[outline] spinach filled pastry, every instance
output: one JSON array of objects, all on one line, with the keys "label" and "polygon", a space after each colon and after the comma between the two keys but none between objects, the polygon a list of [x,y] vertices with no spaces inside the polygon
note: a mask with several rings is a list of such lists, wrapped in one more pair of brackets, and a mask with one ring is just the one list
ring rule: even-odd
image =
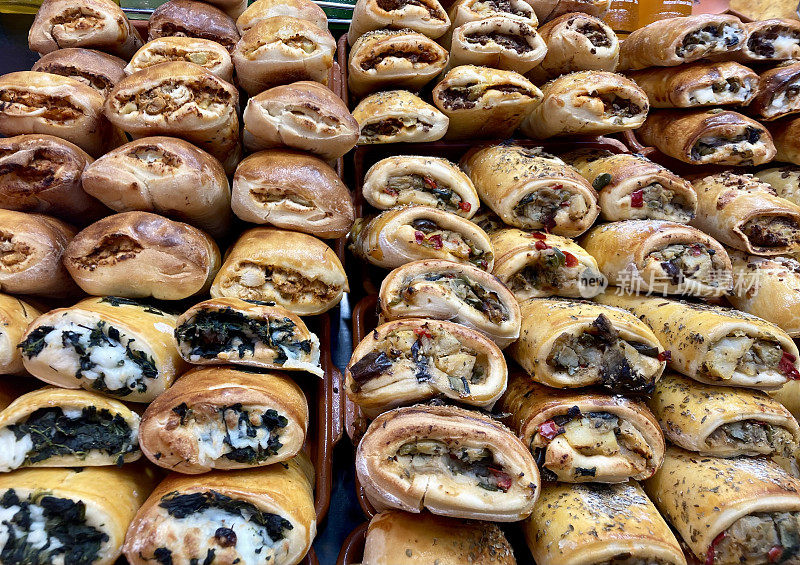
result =
[{"label": "spinach filled pastry", "polygon": [[747,22],[743,24],[747,34],[745,41],[739,51],[734,54],[737,60],[756,63],[763,62],[771,62],[796,59],[800,58],[800,23],[793,19],[775,19]]},{"label": "spinach filled pastry", "polygon": [[542,98],[541,91],[527,79],[515,71],[493,69],[471,65],[464,65],[452,68],[434,88],[432,94],[434,104],[450,119],[446,139],[472,139],[476,137],[486,137],[503,138],[512,135],[532,109]]},{"label": "spinach filled pastry", "polygon": [[524,148],[519,145],[502,145],[474,148],[463,157],[460,165],[472,180],[483,203],[492,209],[508,225],[526,229],[542,229],[558,235],[574,237],[583,233],[593,224],[599,213],[596,191],[578,172],[558,158],[543,152],[540,148]]},{"label": "spinach filled pastry", "polygon": [[473,217],[480,206],[480,201],[476,190],[469,177],[453,163],[444,158],[425,156],[408,156],[404,155],[384,158],[370,167],[365,176],[362,189],[364,199],[371,205],[380,210],[386,210],[402,205],[424,205],[450,212],[469,219]]},{"label": "spinach filled pastry", "polygon": [[214,471],[198,477],[173,473],[158,485],[136,515],[128,531],[123,549],[130,565],[207,562],[232,563],[268,563],[272,565],[297,565],[307,553],[316,534],[316,519],[313,496],[313,469],[308,458],[301,454],[286,463],[246,470]]},{"label": "spinach filled pastry", "polygon": [[457,323],[419,318],[407,318],[384,323],[368,334],[355,348],[345,373],[345,389],[348,396],[370,418],[392,408],[427,401],[440,395],[461,404],[490,410],[506,389],[507,367],[502,352],[490,339],[477,331]]},{"label": "spinach filled pastry", "polygon": [[392,90],[372,94],[363,99],[355,108],[352,115],[358,123],[360,134],[357,143],[362,145],[369,144],[423,142],[437,141],[443,137],[448,130],[449,118],[434,107],[417,96],[405,90]]},{"label": "spinach filled pastry", "polygon": [[255,228],[244,232],[228,251],[224,262],[213,282],[210,293],[213,298],[229,297],[270,302],[274,302],[298,315],[313,315],[325,312],[339,303],[344,292],[349,292],[348,280],[341,262],[332,249],[319,239],[303,233],[269,228]]},{"label": "spinach filled pastry", "polygon": [[523,527],[528,546],[538,565],[620,565],[627,564],[686,565],[686,560],[675,536],[654,505],[635,481],[612,485],[547,483],[543,485],[540,497],[530,518],[524,522]]},{"label": "spinach filled pastry", "polygon": [[0,443],[3,447],[0,456],[0,473],[24,467],[61,467],[121,465],[141,458],[139,439],[140,416],[120,402],[92,392],[52,387],[45,387],[20,396],[0,413]]},{"label": "spinach filled pastry", "polygon": [[322,8],[310,0],[254,0],[236,20],[236,25],[242,35],[260,21],[279,16],[290,16],[306,20],[323,29],[329,28],[327,16]]},{"label": "spinach filled pastry", "polygon": [[454,67],[462,65],[478,65],[513,71],[523,74],[529,72],[543,60],[547,51],[547,46],[534,25],[523,20],[503,15],[494,15],[481,19],[467,22],[453,29],[450,51],[450,65]]},{"label": "spinach filled pastry", "polygon": [[233,18],[212,4],[193,0],[170,0],[155,8],[148,21],[148,40],[169,36],[176,36],[209,39],[218,43],[232,53],[240,36]]},{"label": "spinach filled pastry", "polygon": [[487,271],[491,271],[494,260],[492,245],[487,234],[474,223],[455,214],[426,206],[415,205],[396,208],[383,212],[369,221],[359,218],[351,234],[351,250],[359,257],[375,265],[391,269],[416,260],[429,259],[440,259],[473,265]]},{"label": "spinach filled pastry", "polygon": [[151,462],[166,469],[186,474],[199,474],[215,469],[242,469],[285,461],[296,455],[304,444],[308,426],[309,413],[306,399],[300,387],[286,375],[246,371],[230,367],[194,368],[181,377],[174,385],[147,407],[142,417],[140,432],[141,450]]},{"label": "spinach filled pastry", "polygon": [[755,178],[771,187],[777,196],[788,200],[800,206],[800,167],[793,165],[785,165],[775,164],[779,166],[765,168],[752,173]]},{"label": "spinach filled pastry", "polygon": [[776,147],[775,161],[800,165],[800,119],[791,116],[783,120],[779,120],[768,124],[768,129]]},{"label": "spinach filled pastry", "polygon": [[601,18],[609,8],[610,4],[610,0],[530,0],[529,2],[533,7],[540,22],[546,22],[566,14],[575,13],[585,13],[596,17]]},{"label": "spinach filled pastry", "polygon": [[513,294],[496,277],[474,266],[441,260],[424,260],[408,263],[391,271],[382,282],[379,295],[380,310],[384,320],[391,320],[414,317],[449,320],[477,330],[489,337],[501,348],[508,346],[519,337],[521,319],[519,306]]},{"label": "spinach filled pastry", "polygon": [[109,396],[132,402],[148,403],[165,391],[186,367],[178,351],[174,336],[176,317],[152,306],[119,297],[86,298],[73,307],[54,309],[40,316],[29,326],[20,344],[25,369],[34,376],[50,384],[65,388],[93,390]]},{"label": "spinach filled pastry", "polygon": [[791,563],[800,551],[800,480],[791,476],[769,460],[760,458],[742,458],[724,459],[707,457],[685,451],[676,447],[669,447],[662,467],[653,477],[644,483],[644,488],[660,512],[680,535],[699,561],[712,565],[733,565],[741,563]]},{"label": "spinach filled pastry", "polygon": [[358,38],[370,31],[387,28],[400,29],[409,29],[423,34],[433,39],[439,38],[449,30],[451,23],[447,13],[438,0],[400,0],[396,2],[386,2],[379,0],[357,0],[353,9],[351,22],[347,34],[349,46],[353,46]]},{"label": "spinach filled pastry", "polygon": [[449,406],[418,405],[385,412],[372,421],[356,449],[356,473],[369,501],[379,511],[392,508],[418,513],[425,509],[435,514],[450,517],[501,522],[519,521],[530,514],[538,496],[540,485],[539,473],[534,459],[524,444],[507,428],[490,417],[477,412]]},{"label": "spinach filled pastry", "polygon": [[140,48],[132,57],[125,68],[125,74],[129,75],[152,66],[166,62],[177,61],[191,62],[204,68],[222,80],[231,83],[234,69],[230,54],[222,45],[210,39],[180,36],[168,36],[152,39]]},{"label": "spinach filled pastry", "polygon": [[235,297],[209,299],[194,305],[181,315],[176,321],[175,336],[181,356],[189,363],[202,365],[228,363],[268,369],[297,370],[306,371],[321,377],[323,372],[320,366],[320,346],[318,337],[308,329],[302,319],[288,310],[273,303],[246,301]]},{"label": "spinach filled pastry", "polygon": [[670,352],[667,360],[670,368],[701,383],[769,390],[778,388],[788,381],[800,378],[797,347],[788,335],[778,327],[752,315],[729,308],[669,300],[660,297],[620,296],[607,293],[596,298],[601,303],[625,308],[649,326],[663,347]]},{"label": "spinach filled pastry", "polygon": [[800,62],[796,63],[787,63],[766,71],[760,75],[758,90],[748,107],[748,111],[761,120],[771,121],[800,111]]},{"label": "spinach filled pastry", "polygon": [[21,350],[17,347],[29,324],[42,313],[26,302],[14,296],[0,293],[0,375],[25,375],[22,359]]},{"label": "spinach filled pastry", "polygon": [[125,70],[126,61],[116,56],[91,49],[81,48],[62,48],[42,56],[32,67],[32,71],[43,72],[75,78],[81,82],[98,90],[103,96],[107,96],[115,84],[125,76]]},{"label": "spinach filled pastry", "polygon": [[521,125],[521,131],[528,136],[541,139],[563,135],[584,134],[601,135],[635,129],[641,126],[647,116],[649,105],[647,94],[631,80],[621,75],[604,71],[582,71],[561,76],[543,85],[543,101],[536,106]]},{"label": "spinach filled pastry", "polygon": [[572,388],[590,386],[600,386],[620,394],[649,393],[663,372],[668,355],[651,329],[647,325],[625,310],[591,302],[560,299],[537,298],[524,301],[520,305],[522,322],[519,340],[508,349],[510,354],[535,382],[557,388]]}]

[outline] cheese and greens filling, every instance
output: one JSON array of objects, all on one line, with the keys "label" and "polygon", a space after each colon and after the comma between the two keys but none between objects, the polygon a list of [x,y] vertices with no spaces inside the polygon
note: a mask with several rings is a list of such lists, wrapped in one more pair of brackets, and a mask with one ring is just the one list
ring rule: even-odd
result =
[{"label": "cheese and greens filling", "polygon": [[533,191],[524,196],[515,206],[513,210],[517,216],[551,231],[559,223],[580,221],[589,211],[589,207],[583,195],[564,189],[560,183],[552,186]]},{"label": "cheese and greens filling", "polygon": [[751,514],[740,518],[714,540],[705,557],[705,564],[712,565],[767,564],[800,565],[800,512],[765,512]]},{"label": "cheese and greens filling", "polygon": [[800,32],[795,30],[791,31],[786,30],[779,26],[770,26],[765,29],[752,33],[748,39],[747,46],[751,52],[760,57],[779,60],[792,58],[795,54],[796,50],[800,47]]},{"label": "cheese and greens filling", "polygon": [[707,54],[726,51],[740,43],[744,38],[744,31],[740,27],[727,24],[709,25],[686,35],[681,44],[676,47],[676,55],[680,57],[689,57],[695,59]]},{"label": "cheese and greens filling", "polygon": [[794,218],[770,215],[759,215],[747,221],[741,228],[751,245],[756,248],[774,248],[791,247],[800,243],[800,230]]},{"label": "cheese and greens filling", "polygon": [[[714,380],[729,380],[735,375],[744,376],[752,378],[759,376],[763,373],[783,373],[788,372],[783,368],[787,364],[787,355],[778,342],[765,338],[749,336],[742,331],[735,331],[712,344],[709,348],[701,365],[700,370],[704,376]],[[793,368],[793,363],[788,363]]]},{"label": "cheese and greens filling", "polygon": [[742,79],[738,77],[730,77],[729,79],[721,78],[710,85],[695,89],[688,94],[689,100],[701,105],[707,105],[722,104],[738,102],[743,102],[749,99],[755,86],[749,81],[742,82]]},{"label": "cheese and greens filling", "polygon": [[747,125],[741,133],[728,137],[724,137],[720,135],[709,135],[703,136],[695,143],[690,152],[690,156],[693,161],[700,161],[717,153],[726,150],[732,155],[742,156],[743,160],[742,164],[746,164],[744,160],[753,157],[755,148],[764,144],[761,140],[763,131],[757,128]]},{"label": "cheese and greens filling", "polygon": [[687,202],[685,196],[667,188],[659,182],[653,182],[643,187],[636,189],[628,196],[630,203],[630,219],[656,219],[687,223],[694,217],[693,211]]},{"label": "cheese and greens filling", "polygon": [[413,173],[395,176],[390,176],[382,190],[382,193],[392,197],[394,205],[419,204],[426,205],[452,212],[464,211],[469,212],[471,207],[469,203],[463,201],[461,197],[445,183],[423,174]]},{"label": "cheese and greens filling", "polygon": [[767,117],[773,117],[800,109],[800,78],[789,83],[775,92],[764,114]]},{"label": "cheese and greens filling", "polygon": [[714,262],[715,250],[700,243],[687,244],[681,243],[679,244],[671,244],[649,253],[645,260],[645,267],[654,262],[659,264],[668,282],[674,285],[682,285],[688,280],[716,287],[720,284],[715,275],[717,268]]},{"label": "cheese and greens filling", "polygon": [[779,454],[788,456],[792,456],[797,449],[797,445],[791,432],[784,427],[755,420],[743,420],[724,424],[715,430],[706,440],[706,444],[711,448],[719,447],[734,448],[750,452],[755,452],[765,455]]},{"label": "cheese and greens filling", "polygon": [[486,270],[493,258],[492,252],[479,249],[466,239],[465,235],[440,227],[435,221],[428,219],[416,219],[410,224],[414,231],[414,241],[418,245],[447,253],[458,261],[470,263],[482,269]]}]

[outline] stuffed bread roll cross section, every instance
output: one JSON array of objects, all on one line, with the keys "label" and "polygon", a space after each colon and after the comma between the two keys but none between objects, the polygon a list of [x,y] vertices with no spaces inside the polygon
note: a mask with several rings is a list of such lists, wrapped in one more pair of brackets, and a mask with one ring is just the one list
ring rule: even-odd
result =
[{"label": "stuffed bread roll cross section", "polygon": [[743,24],[747,33],[747,37],[740,50],[734,54],[738,60],[757,62],[773,62],[800,58],[800,24],[794,19],[775,19],[747,22]]},{"label": "stuffed bread roll cross section", "polygon": [[532,456],[522,442],[506,427],[485,415],[455,407],[418,405],[384,412],[372,422],[359,443],[356,453],[356,472],[368,498],[376,509],[396,508],[416,513],[426,509],[437,515],[502,522],[518,521],[529,515],[537,498],[540,485],[539,473]]},{"label": "stuffed bread roll cross section", "polygon": [[551,20],[539,28],[539,33],[547,45],[547,52],[539,66],[533,69],[532,74],[545,80],[566,73],[584,70],[599,70],[613,72],[616,68],[619,58],[619,40],[613,30],[600,19],[580,12],[565,14]]},{"label": "stuffed bread roll cross section", "polygon": [[292,16],[306,20],[322,28],[328,28],[328,20],[324,10],[310,0],[256,0],[248,6],[246,10],[237,18],[236,23],[238,30],[243,34],[260,21],[277,16]]},{"label": "stuffed bread roll cross section", "polygon": [[452,31],[465,23],[496,16],[500,16],[523,21],[536,28],[539,23],[538,18],[531,4],[524,0],[458,0],[449,7],[449,16],[451,21],[450,36],[446,35],[440,40],[446,47],[452,38]]},{"label": "stuffed bread roll cross section", "polygon": [[149,67],[166,62],[177,61],[184,61],[193,63],[201,66],[224,81],[231,83],[234,69],[230,54],[224,46],[210,39],[178,36],[167,36],[150,40],[135,53],[125,67],[125,74],[129,75]]},{"label": "stuffed bread roll cross section", "polygon": [[566,14],[579,12],[586,13],[599,18],[603,16],[610,6],[610,0],[530,0],[530,3],[533,7],[541,23],[546,22]]},{"label": "stuffed bread roll cross section", "polygon": [[25,373],[20,349],[17,347],[28,327],[41,313],[34,307],[16,297],[0,293],[0,374],[7,375],[21,375]]},{"label": "stuffed bread roll cross section", "polygon": [[125,76],[125,60],[112,55],[91,49],[74,47],[58,49],[43,56],[31,67],[32,71],[45,72],[74,78],[96,89],[104,96],[108,94],[115,84]]},{"label": "stuffed bread roll cross section", "polygon": [[748,107],[749,111],[760,119],[769,121],[800,112],[800,63],[785,63],[772,69],[767,70],[760,75],[758,91]]},{"label": "stuffed bread roll cross section", "polygon": [[171,0],[162,4],[155,9],[148,20],[148,36],[150,40],[166,36],[174,36],[197,37],[213,40],[223,46],[231,53],[240,37],[234,19],[212,3],[208,3],[191,0]]},{"label": "stuffed bread roll cross section", "polygon": [[392,90],[372,94],[363,99],[355,108],[352,115],[358,123],[360,132],[358,144],[374,144],[408,142],[430,142],[440,140],[448,130],[449,119],[436,108],[415,95],[405,90]]},{"label": "stuffed bread roll cross section", "polygon": [[468,65],[477,65],[497,68],[525,74],[530,71],[542,61],[547,51],[547,46],[536,30],[535,25],[523,20],[502,15],[493,15],[488,17],[464,23],[454,29],[450,50],[451,66]]},{"label": "stuffed bread roll cross section", "polygon": [[437,39],[447,32],[451,23],[447,13],[438,0],[400,0],[389,2],[382,0],[361,0],[356,2],[348,32],[348,42],[351,46],[355,44],[356,40],[369,31],[386,28],[407,29],[421,33],[433,39]]}]

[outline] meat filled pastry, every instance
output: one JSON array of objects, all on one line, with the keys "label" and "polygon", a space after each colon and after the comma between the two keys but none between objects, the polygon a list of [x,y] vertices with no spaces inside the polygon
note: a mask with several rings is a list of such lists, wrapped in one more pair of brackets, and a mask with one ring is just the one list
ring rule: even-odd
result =
[{"label": "meat filled pastry", "polygon": [[775,163],[779,166],[765,168],[752,173],[755,178],[764,183],[768,184],[779,197],[786,199],[800,206],[800,167],[793,165],[782,165]]},{"label": "meat filled pastry", "polygon": [[460,215],[466,218],[472,218],[480,206],[480,201],[474,186],[468,176],[454,164],[444,158],[425,156],[403,156],[386,157],[369,168],[363,182],[363,196],[368,203],[379,210],[387,210],[396,206],[417,204],[433,207]]},{"label": "meat filled pastry", "polygon": [[139,439],[139,415],[120,402],[92,392],[52,387],[45,387],[20,396],[0,413],[0,443],[4,446],[0,460],[0,472],[6,472],[23,467],[60,467],[121,465],[140,458]]},{"label": "meat filled pastry", "polygon": [[512,135],[532,109],[541,99],[542,93],[535,85],[517,72],[493,69],[471,65],[465,65],[451,69],[435,87],[432,94],[434,104],[450,119],[446,139],[472,139],[476,137],[488,137],[503,138]]},{"label": "meat filled pastry", "polygon": [[351,46],[355,44],[356,40],[367,32],[384,28],[407,29],[421,33],[433,39],[439,38],[447,32],[451,23],[447,13],[438,0],[400,0],[396,2],[383,2],[379,0],[358,0],[355,4],[352,14],[352,19],[348,32],[348,41]]},{"label": "meat filled pastry", "polygon": [[267,224],[312,234],[324,238],[336,238],[346,236],[353,224],[355,213],[349,190],[331,166],[315,156],[291,150],[276,149],[254,153],[238,164],[233,180],[232,208],[237,217],[250,223]]},{"label": "meat filled pastry", "polygon": [[610,6],[610,0],[529,0],[540,22],[546,22],[566,14],[573,13],[585,13],[599,18],[603,16]]},{"label": "meat filled pastry", "polygon": [[477,330],[486,335],[502,348],[508,346],[518,338],[521,323],[519,306],[513,294],[494,276],[474,266],[441,260],[423,260],[408,263],[390,272],[380,286],[379,303],[383,319],[390,320],[413,317],[449,320]]},{"label": "meat filled pastry", "polygon": [[784,64],[764,72],[760,76],[758,91],[747,109],[761,120],[774,120],[800,111],[800,62]]},{"label": "meat filled pastry", "polygon": [[319,239],[303,233],[271,228],[256,228],[245,231],[228,251],[225,260],[210,289],[213,298],[229,297],[270,302],[274,302],[298,315],[313,315],[325,312],[339,303],[344,292],[349,292],[347,277],[341,263],[333,250]]},{"label": "meat filled pastry", "polygon": [[748,105],[759,91],[759,76],[752,70],[738,63],[729,62],[700,62],[672,67],[659,67],[630,72],[625,74],[637,83],[648,96],[651,108],[687,108],[703,106],[734,105]]},{"label": "meat filled pastry", "polygon": [[242,35],[260,21],[273,17],[290,16],[308,21],[323,29],[328,28],[328,19],[323,9],[310,0],[256,0],[236,19],[236,25]]},{"label": "meat filled pastry", "polygon": [[520,302],[527,299],[554,296],[591,298],[602,292],[606,286],[606,278],[600,273],[596,260],[571,239],[542,232],[528,232],[513,228],[502,228],[489,234],[495,258],[492,274],[508,287]]},{"label": "meat filled pastry", "polygon": [[587,134],[601,135],[639,128],[645,120],[649,107],[647,95],[631,80],[621,75],[603,71],[581,71],[562,76],[551,81],[543,86],[543,100],[533,110],[522,124],[521,131],[528,136],[542,139],[560,135]]},{"label": "meat filled pastry", "polygon": [[775,161],[778,161],[800,165],[800,118],[790,117],[769,124],[768,128],[776,149]]},{"label": "meat filled pastry", "polygon": [[450,517],[507,522],[519,521],[529,515],[538,496],[540,480],[535,461],[525,445],[507,428],[488,416],[456,407],[416,405],[383,413],[372,422],[358,445],[355,464],[358,478],[369,500],[377,510],[396,508],[416,513],[426,509],[435,514]]},{"label": "meat filled pastry", "polygon": [[308,405],[300,387],[288,377],[280,374],[251,372],[228,367],[195,368],[184,375],[169,389],[148,406],[142,417],[140,432],[141,450],[151,462],[164,468],[186,474],[199,474],[215,469],[240,469],[266,465],[290,459],[303,447],[308,425]]},{"label": "meat filled pastry", "polygon": [[125,68],[125,73],[129,75],[152,66],[166,62],[177,61],[190,62],[199,65],[226,82],[232,82],[233,70],[233,65],[230,54],[222,45],[210,39],[179,36],[167,36],[153,39],[141,47],[133,56]]},{"label": "meat filled pastry", "polygon": [[666,220],[686,224],[694,217],[697,206],[697,196],[690,182],[685,180],[663,167],[638,154],[625,153],[617,154],[589,149],[576,151],[564,157],[599,193],[598,199],[602,218],[610,222],[634,219],[647,219]]},{"label": "meat filled pastry", "polygon": [[41,57],[32,67],[32,71],[43,72],[75,78],[81,82],[98,90],[103,96],[107,96],[115,84],[124,77],[126,61],[118,57],[91,49],[79,48],[64,48],[49,53]]},{"label": "meat filled pastry", "polygon": [[366,535],[361,565],[394,565],[401,563],[408,565],[425,565],[438,561],[442,563],[489,563],[497,565],[516,565],[512,548],[501,529],[491,522],[482,522],[443,517],[428,513],[414,514],[396,510],[388,510],[377,514],[371,519]]},{"label": "meat filled pastry", "polygon": [[628,309],[650,327],[664,348],[671,352],[668,358],[670,368],[701,383],[754,388],[765,390],[776,389],[788,381],[800,378],[798,371],[797,347],[788,335],[778,327],[757,317],[729,308],[669,300],[660,297],[620,296],[607,293],[596,298],[599,302]]},{"label": "meat filled pastry", "polygon": [[328,88],[318,83],[307,81],[275,87],[249,99],[243,115],[243,136],[245,147],[252,151],[256,151],[284,146],[312,152],[327,160],[336,160],[352,149],[358,140],[359,132],[358,124],[348,110],[343,101]]},{"label": "meat filled pastry", "polygon": [[495,15],[483,19],[467,22],[454,29],[450,51],[450,66],[469,65],[480,65],[513,71],[524,74],[528,72],[541,62],[547,51],[547,46],[534,25],[523,20],[501,15]]},{"label": "meat filled pastry", "polygon": [[692,224],[726,245],[757,255],[775,255],[788,253],[800,249],[800,207],[790,201],[776,196],[770,186],[757,180],[750,175],[740,175],[728,171],[693,181],[698,198],[697,214]]},{"label": "meat filled pastry", "polygon": [[665,368],[666,353],[651,329],[625,310],[585,301],[540,298],[527,300],[520,305],[522,321],[520,339],[508,349],[510,354],[536,382],[556,388],[571,388],[598,385],[617,393],[649,393]]},{"label": "meat filled pastry", "polygon": [[676,447],[669,447],[662,467],[655,476],[644,483],[645,490],[666,519],[680,535],[699,561],[715,565],[732,565],[742,563],[791,563],[800,551],[800,482],[767,459],[739,458],[728,459],[710,458],[688,452]]},{"label": "meat filled pastry", "polygon": [[41,380],[64,388],[92,390],[128,401],[148,403],[165,390],[185,368],[173,336],[176,317],[149,305],[118,297],[87,298],[73,307],[55,309],[39,317],[30,325],[20,344],[25,369]]},{"label": "meat filled pastry", "polygon": [[96,49],[127,59],[142,45],[142,39],[118,4],[110,0],[44,0],[37,12],[28,34],[28,44],[30,49],[42,55],[61,49],[74,47]]},{"label": "meat filled pastry", "polygon": [[716,55],[727,54],[740,50],[746,38],[746,31],[744,25],[736,16],[725,14],[704,14],[657,21],[632,32],[621,45],[619,70],[636,70],[651,67],[662,67],[675,66]]},{"label": "meat filled pastry", "polygon": [[189,363],[201,365],[227,363],[252,366],[267,369],[302,370],[321,376],[319,338],[309,331],[302,319],[283,307],[268,303],[247,301],[236,298],[213,298],[194,305],[176,320],[175,336],[181,356]]},{"label": "meat filled pastry", "polygon": [[148,22],[148,39],[152,40],[158,38],[168,36],[193,37],[212,40],[224,46],[231,53],[240,37],[234,20],[217,7],[208,3],[191,0],[171,0],[162,4],[152,12]]},{"label": "meat filled pastry", "polygon": [[490,410],[505,390],[507,378],[507,366],[501,351],[491,340],[479,332],[457,323],[419,318],[406,318],[385,323],[368,334],[355,348],[345,373],[345,389],[349,397],[371,418],[391,408],[423,402],[441,395],[461,404]]},{"label": "meat filled pastry", "polygon": [[171,137],[155,136],[135,140],[107,153],[86,167],[81,178],[83,189],[109,207],[118,212],[140,211],[151,212],[193,225],[219,238],[226,234],[230,223],[230,190],[225,171],[219,161],[206,152],[183,140]]},{"label": "meat filled pastry", "polygon": [[690,164],[749,165],[759,165],[770,161],[776,155],[776,149],[770,134],[761,124],[739,113],[715,108],[706,110],[660,110],[652,112],[637,131],[637,135],[642,142],[655,147],[666,155]]},{"label": "meat filled pastry", "polygon": [[383,212],[368,222],[360,218],[351,233],[351,250],[359,257],[378,266],[391,269],[412,261],[423,259],[441,259],[474,265],[486,271],[491,271],[494,259],[492,245],[487,234],[472,222],[455,214],[426,206],[404,206]]},{"label": "meat filled pastry", "polygon": [[481,20],[489,17],[500,16],[523,21],[534,27],[538,26],[538,18],[531,4],[524,0],[510,0],[506,2],[499,0],[456,0],[449,8],[449,15],[451,22],[451,31],[440,40],[445,45],[452,39],[452,30],[468,22]]},{"label": "meat filled pastry", "polygon": [[596,191],[578,172],[564,163],[561,159],[545,153],[539,148],[524,148],[520,146],[502,144],[494,146],[475,148],[466,154],[461,162],[462,167],[472,180],[483,203],[490,207],[506,224],[526,229],[543,229],[558,235],[574,237],[584,232],[593,224],[599,213]]},{"label": "meat filled pastry", "polygon": [[[21,375],[25,373],[22,361],[21,350],[17,347],[30,323],[41,314],[36,308],[16,297],[0,293],[0,375]],[[0,409],[4,408],[0,404]]]},{"label": "meat filled pastry", "polygon": [[155,489],[136,515],[128,531],[123,550],[131,565],[174,563],[268,563],[272,565],[297,565],[306,554],[316,533],[316,520],[313,496],[313,470],[310,462],[305,456],[298,456],[288,462],[254,469],[211,472],[200,477],[172,473]]},{"label": "meat filled pastry", "polygon": [[637,482],[630,482],[612,485],[592,484],[544,484],[539,499],[530,518],[524,522],[523,527],[528,546],[538,565],[610,565],[633,564],[687,565],[682,549],[669,527]]},{"label": "meat filled pastry", "polygon": [[405,90],[394,90],[371,94],[363,99],[355,108],[352,115],[358,123],[360,132],[358,144],[373,144],[409,142],[428,142],[440,140],[448,130],[449,119],[436,108],[415,95]]},{"label": "meat filled pastry", "polygon": [[157,482],[155,474],[151,469],[142,465],[126,465],[119,468],[110,466],[79,468],[26,469],[0,475],[0,511],[3,515],[5,535],[0,540],[0,550],[4,563],[41,563],[87,565],[113,565],[120,555],[126,531],[137,511]]},{"label": "meat filled pastry", "polygon": [[767,19],[767,20],[747,22],[743,24],[747,33],[747,37],[740,50],[735,53],[735,57],[740,60],[757,63],[762,62],[771,62],[796,59],[800,58],[800,23],[792,19]]}]

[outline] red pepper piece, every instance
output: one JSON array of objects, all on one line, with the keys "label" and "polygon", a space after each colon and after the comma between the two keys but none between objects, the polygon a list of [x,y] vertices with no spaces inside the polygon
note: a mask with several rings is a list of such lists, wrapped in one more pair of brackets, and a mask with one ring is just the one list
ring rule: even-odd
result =
[{"label": "red pepper piece", "polygon": [[398,191],[392,188],[386,187],[383,192],[391,196],[396,196],[399,194]]},{"label": "red pepper piece", "polygon": [[493,476],[496,480],[497,487],[503,491],[503,492],[507,492],[513,483],[512,477],[500,469],[495,467],[488,467],[488,469]]},{"label": "red pepper piece", "polygon": [[699,245],[695,245],[691,246],[690,251],[691,255],[696,257],[702,255],[703,248]]},{"label": "red pepper piece", "polygon": [[721,540],[726,536],[726,532],[722,531],[718,536],[717,535],[708,549],[705,561],[705,565],[713,565],[715,560],[716,547]]},{"label": "red pepper piece", "polygon": [[642,208],[644,204],[643,197],[643,189],[638,189],[631,193],[631,206],[634,208]]},{"label": "red pepper piece", "polygon": [[458,206],[460,210],[461,210],[465,212],[469,212],[471,209],[471,205],[469,202],[461,201]]},{"label": "red pepper piece", "polygon": [[783,553],[784,549],[782,546],[778,545],[770,549],[768,553],[768,559],[770,563],[774,563],[778,561],[781,557]]},{"label": "red pepper piece", "polygon": [[436,189],[438,185],[437,184],[435,180],[429,177],[425,176],[424,178],[423,176],[423,180],[428,187],[432,189]]},{"label": "red pepper piece", "polygon": [[534,239],[541,240],[545,240],[547,236],[544,234],[540,232],[532,232],[531,235]]},{"label": "red pepper piece", "polygon": [[546,233],[550,233],[553,228],[557,226],[557,224],[554,217],[547,217],[544,221],[544,226]]},{"label": "red pepper piece", "polygon": [[544,242],[540,240],[537,240],[534,245],[535,249],[540,251],[543,250],[549,249],[549,246]]},{"label": "red pepper piece", "polygon": [[429,240],[433,245],[434,249],[440,250],[443,246],[443,243],[441,235],[437,234],[430,236]]},{"label": "red pepper piece", "polygon": [[557,436],[564,432],[564,429],[555,424],[555,423],[551,418],[543,422],[538,426],[538,431],[540,435],[549,441],[553,439]]},{"label": "red pepper piece", "polygon": [[659,362],[670,361],[671,361],[672,357],[671,352],[670,350],[664,350],[658,354],[657,358]]},{"label": "red pepper piece", "polygon": [[414,329],[414,333],[419,337],[423,337],[432,338],[432,334],[425,328],[423,327],[419,327]]},{"label": "red pepper piece", "polygon": [[425,236],[423,232],[419,231],[415,231],[415,235],[414,233],[416,243],[418,244],[422,244],[425,240]]},{"label": "red pepper piece", "polygon": [[578,266],[579,262],[577,258],[572,254],[566,251],[562,251],[565,257],[565,265],[568,267],[573,267]]},{"label": "red pepper piece", "polygon": [[778,367],[781,372],[791,380],[800,380],[800,373],[795,366],[796,357],[788,352],[784,351]]}]

